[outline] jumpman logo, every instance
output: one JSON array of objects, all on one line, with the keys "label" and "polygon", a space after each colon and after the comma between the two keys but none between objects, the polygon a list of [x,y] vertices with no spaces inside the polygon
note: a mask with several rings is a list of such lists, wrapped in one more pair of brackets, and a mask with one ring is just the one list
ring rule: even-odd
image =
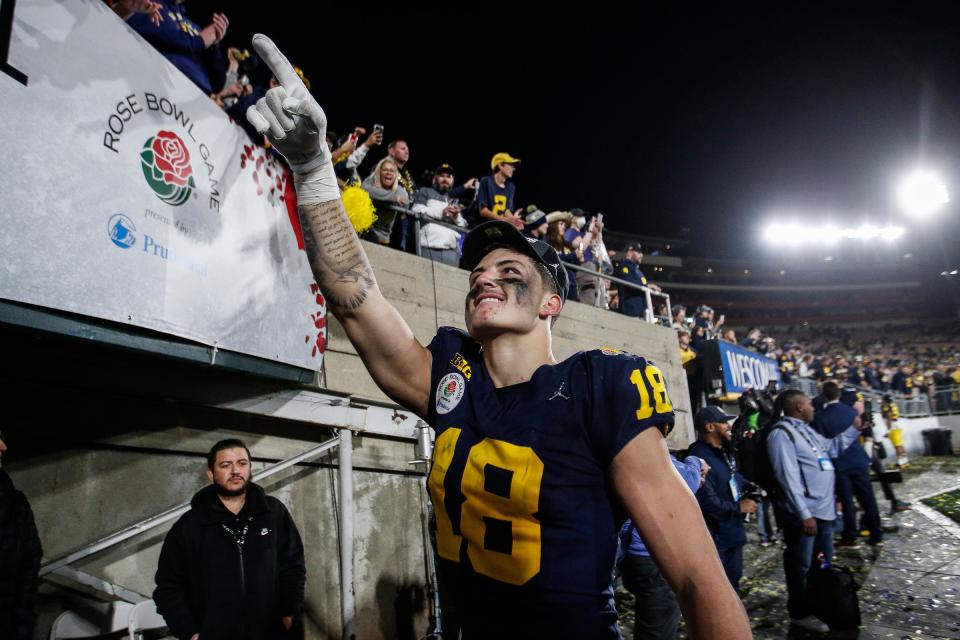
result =
[{"label": "jumpman logo", "polygon": [[567,400],[571,398],[563,394],[563,390],[566,382],[561,382],[559,387],[548,399],[548,401],[552,400],[558,397]]}]

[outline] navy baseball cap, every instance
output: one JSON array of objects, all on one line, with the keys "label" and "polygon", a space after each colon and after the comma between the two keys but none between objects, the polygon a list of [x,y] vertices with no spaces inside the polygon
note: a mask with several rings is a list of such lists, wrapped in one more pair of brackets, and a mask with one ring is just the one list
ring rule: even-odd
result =
[{"label": "navy baseball cap", "polygon": [[524,222],[525,229],[528,233],[537,228],[547,223],[546,217],[546,213],[532,205],[527,207]]},{"label": "navy baseball cap", "polygon": [[695,416],[695,427],[701,430],[709,423],[716,423],[727,422],[737,418],[737,416],[726,413],[716,406],[711,405],[702,408]]},{"label": "navy baseball cap", "polygon": [[462,259],[465,267],[469,270],[473,270],[486,254],[501,245],[517,250],[545,267],[550,275],[563,302],[566,302],[569,281],[567,272],[563,266],[556,251],[548,244],[536,239],[526,237],[510,223],[502,220],[492,220],[479,225],[470,231],[463,242]]}]

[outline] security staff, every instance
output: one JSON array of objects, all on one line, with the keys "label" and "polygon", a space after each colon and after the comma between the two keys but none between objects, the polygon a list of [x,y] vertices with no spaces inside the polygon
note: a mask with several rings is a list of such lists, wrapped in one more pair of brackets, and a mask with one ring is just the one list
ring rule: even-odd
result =
[{"label": "security staff", "polygon": [[[648,282],[640,268],[643,257],[640,243],[630,243],[624,249],[625,255],[617,275],[622,279],[635,284],[645,286],[656,292],[661,290],[659,286]],[[646,301],[644,291],[621,285],[620,290],[620,312],[626,315],[634,317],[644,317],[646,308]]]}]

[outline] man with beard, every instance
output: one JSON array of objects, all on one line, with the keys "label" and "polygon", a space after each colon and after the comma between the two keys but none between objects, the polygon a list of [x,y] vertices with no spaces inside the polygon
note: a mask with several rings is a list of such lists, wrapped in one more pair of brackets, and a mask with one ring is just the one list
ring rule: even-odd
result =
[{"label": "man with beard", "polygon": [[305,572],[304,553],[299,533],[288,512],[280,501],[267,495],[259,485],[251,482],[251,456],[244,442],[228,438],[215,444],[207,456],[207,476],[211,483],[192,498],[191,509],[176,522],[165,537],[158,565],[154,599],[172,634],[181,640],[236,638],[251,640],[291,637],[304,599]]},{"label": "man with beard", "polygon": [[[664,438],[675,420],[662,372],[644,358],[609,349],[580,352],[559,363],[552,353],[552,328],[566,300],[568,277],[555,250],[545,242],[524,238],[513,221],[502,215],[473,229],[462,244],[463,263],[470,273],[464,304],[465,331],[443,326],[425,347],[379,289],[373,269],[343,207],[324,137],[327,117],[271,40],[257,33],[252,45],[283,84],[247,111],[248,120],[284,154],[293,169],[302,228],[312,269],[329,306],[383,393],[433,425],[436,437],[428,485],[435,516],[433,527],[438,570],[454,604],[462,638],[620,638],[611,585],[619,527],[629,514],[679,601],[691,638],[737,640],[751,637],[746,612],[727,582],[695,501],[671,463]],[[515,158],[493,162],[511,173]],[[403,541],[383,539],[403,552]]]},{"label": "man with beard", "polygon": [[[429,217],[448,224],[466,228],[466,222],[460,214],[459,204],[453,195],[454,175],[453,168],[448,164],[441,164],[435,171],[432,187],[421,187],[415,192],[412,209]],[[460,234],[455,230],[436,224],[432,224],[427,220],[422,220],[420,232],[421,256],[456,267],[459,263],[459,244]]]},{"label": "man with beard", "polygon": [[731,421],[737,417],[724,413],[718,406],[708,406],[701,409],[694,418],[698,439],[689,449],[689,453],[707,462],[711,469],[702,488],[696,495],[708,527],[711,533],[726,574],[732,586],[739,592],[739,582],[742,575],[743,547],[746,541],[743,515],[757,511],[756,501],[743,497],[746,482],[737,471],[736,458],[731,446],[732,434]]}]

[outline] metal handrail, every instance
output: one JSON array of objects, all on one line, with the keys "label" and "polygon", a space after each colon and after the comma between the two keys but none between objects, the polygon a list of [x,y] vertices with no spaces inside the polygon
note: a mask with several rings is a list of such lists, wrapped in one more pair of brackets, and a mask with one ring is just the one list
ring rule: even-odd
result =
[{"label": "metal handrail", "polygon": [[[40,567],[39,575],[46,575],[72,563],[109,548],[131,538],[156,528],[178,517],[189,510],[192,505],[187,501],[102,538],[81,549],[45,562]],[[317,456],[339,445],[339,438],[334,438],[293,457],[280,462],[263,470],[255,476],[255,480],[261,480],[306,460]]]},{"label": "metal handrail", "polygon": [[[635,284],[614,276],[573,264],[564,262],[563,264],[565,268],[577,270],[644,293],[646,303],[645,320],[649,323],[654,323],[659,319],[669,326],[671,319],[669,315],[671,307],[670,296],[664,292],[655,290],[643,285]],[[422,224],[434,224],[457,232],[461,235],[467,235],[469,229],[438,220],[423,213],[407,208],[390,204],[387,208],[395,212],[408,215],[414,218],[415,222],[414,228],[415,250],[416,255],[422,256],[422,249],[420,245],[420,228]],[[653,312],[652,297],[659,297],[664,299],[668,311],[668,316],[655,316]]]},{"label": "metal handrail", "polygon": [[[908,418],[960,414],[960,385],[951,385],[947,387],[936,387],[933,392],[923,391],[915,395],[906,395],[898,391],[882,391],[875,389],[857,386],[857,391],[866,399],[870,399],[879,411],[880,401],[884,395],[889,395],[897,407],[901,417]],[[819,394],[819,386],[816,380],[797,377],[783,387],[798,389],[811,396]],[[946,408],[938,406],[938,402],[933,401],[939,398],[946,400]]]}]

